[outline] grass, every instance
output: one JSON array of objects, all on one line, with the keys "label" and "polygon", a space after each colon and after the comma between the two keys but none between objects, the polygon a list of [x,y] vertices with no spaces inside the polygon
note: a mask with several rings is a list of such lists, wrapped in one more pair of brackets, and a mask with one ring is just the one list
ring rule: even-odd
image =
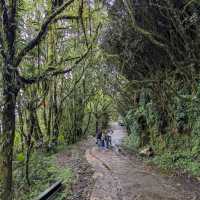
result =
[{"label": "grass", "polygon": [[[154,157],[147,160],[147,163],[152,164],[157,166],[163,171],[177,172],[178,171],[189,174],[196,177],[200,177],[200,156],[199,152],[200,148],[199,143],[197,138],[191,138],[191,139],[187,141],[187,138],[184,137],[170,138],[166,136],[166,138],[163,138],[162,141],[157,139],[157,142],[151,145],[154,149],[155,155]],[[131,135],[127,137],[124,141],[123,145],[128,151],[137,152],[141,150],[137,148],[137,146],[138,142],[136,137],[131,134]]]},{"label": "grass", "polygon": [[37,152],[32,154],[30,165],[30,176],[31,186],[29,187],[27,186],[26,181],[24,177],[24,169],[21,167],[17,168],[14,172],[15,187],[15,200],[31,200],[36,198],[41,193],[51,186],[55,182],[60,180],[64,182],[65,189],[59,193],[57,198],[54,199],[61,200],[66,198],[66,197],[70,192],[69,185],[72,183],[73,179],[73,174],[70,168],[63,168],[58,166],[55,155],[51,155],[44,153],[39,153]]},{"label": "grass", "polygon": [[194,159],[191,155],[181,151],[176,151],[178,152],[164,152],[163,154],[157,155],[151,160],[152,163],[167,171],[181,171],[184,173],[188,173],[194,176],[200,177],[200,163],[199,161]]}]

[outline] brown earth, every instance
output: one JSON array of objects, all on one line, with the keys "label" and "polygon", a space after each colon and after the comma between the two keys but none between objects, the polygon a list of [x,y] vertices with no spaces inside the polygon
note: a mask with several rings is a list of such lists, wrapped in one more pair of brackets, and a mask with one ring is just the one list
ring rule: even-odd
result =
[{"label": "brown earth", "polygon": [[71,189],[71,195],[67,195],[66,200],[89,200],[93,187],[94,183],[94,179],[92,177],[94,173],[94,169],[92,167],[87,161],[85,157],[85,154],[86,150],[92,148],[94,145],[94,138],[90,138],[86,140],[84,140],[60,153],[57,154],[57,161],[59,166],[71,168],[75,177],[75,179],[71,186],[70,191]]},{"label": "brown earth", "polygon": [[112,123],[112,127],[114,131],[112,138],[114,148],[111,150],[98,149],[95,145],[95,139],[91,138],[80,143],[70,150],[59,154],[58,159],[58,163],[63,166],[64,165],[71,166],[76,176],[76,180],[72,186],[72,195],[66,199],[71,200],[200,200],[200,183],[192,181],[188,179],[161,174],[158,170],[146,165],[143,161],[139,160],[136,156],[120,152],[118,147],[126,134],[126,131],[116,123]]}]

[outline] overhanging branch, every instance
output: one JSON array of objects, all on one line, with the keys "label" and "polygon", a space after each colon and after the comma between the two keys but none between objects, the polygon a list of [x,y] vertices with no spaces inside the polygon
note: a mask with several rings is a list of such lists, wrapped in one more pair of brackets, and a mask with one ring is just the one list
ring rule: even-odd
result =
[{"label": "overhanging branch", "polygon": [[4,31],[6,34],[7,39],[9,36],[8,35],[9,23],[8,10],[8,6],[6,4],[5,0],[0,0],[0,3],[2,11],[3,11],[2,16]]},{"label": "overhanging branch", "polygon": [[24,86],[26,84],[30,85],[31,84],[37,83],[48,79],[51,77],[56,76],[63,74],[66,74],[72,71],[81,61],[87,57],[89,53],[92,49],[93,45],[93,43],[98,35],[99,30],[101,26],[101,24],[99,24],[96,29],[96,33],[92,41],[90,46],[88,47],[86,52],[77,60],[76,60],[71,68],[63,70],[57,70],[54,68],[48,68],[45,72],[40,75],[29,78],[28,78],[21,76],[18,73],[18,77],[20,84],[19,82],[20,87]]},{"label": "overhanging branch", "polygon": [[75,1],[73,0],[69,0],[61,6],[56,10],[49,16],[48,16],[44,22],[41,26],[40,30],[34,39],[31,40],[21,51],[16,58],[14,65],[16,68],[20,63],[25,55],[36,46],[39,44],[42,39],[46,34],[47,33],[47,29],[49,25],[55,18],[58,15],[65,9],[69,6]]},{"label": "overhanging branch", "polygon": [[34,77],[28,78],[20,76],[19,77],[21,84],[21,85],[28,84],[28,85],[40,82],[48,79],[54,76],[58,76],[58,75],[70,73],[82,60],[86,58],[92,47],[92,44],[83,55],[84,56],[82,56],[77,60],[75,62],[72,67],[67,69],[61,70],[57,70],[54,68],[49,68],[44,72],[40,75]]},{"label": "overhanging branch", "polygon": [[54,19],[54,23],[60,20],[78,20],[79,18],[79,16],[78,16],[64,15],[62,16],[57,17]]}]

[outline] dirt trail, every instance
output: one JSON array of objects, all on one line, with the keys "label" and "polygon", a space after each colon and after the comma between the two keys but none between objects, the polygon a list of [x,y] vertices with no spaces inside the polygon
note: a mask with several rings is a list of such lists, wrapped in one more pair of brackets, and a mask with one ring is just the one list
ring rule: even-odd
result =
[{"label": "dirt trail", "polygon": [[[95,184],[91,195],[90,200],[200,200],[200,198],[195,190],[188,189],[180,183],[176,182],[173,178],[166,177],[148,168],[140,161],[136,158],[132,158],[131,160],[127,157],[119,153],[115,150],[100,150],[95,147],[91,147],[86,152],[86,156],[87,160],[93,167],[95,171],[93,177],[95,180]],[[125,130],[116,123],[112,123],[112,127],[114,131],[112,138],[114,145],[117,146],[121,141],[126,134]]]}]

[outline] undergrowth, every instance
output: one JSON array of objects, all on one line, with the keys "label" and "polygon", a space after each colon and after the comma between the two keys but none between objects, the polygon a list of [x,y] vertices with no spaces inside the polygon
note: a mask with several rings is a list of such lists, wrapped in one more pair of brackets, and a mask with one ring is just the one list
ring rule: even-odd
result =
[{"label": "undergrowth", "polygon": [[200,152],[199,139],[194,136],[195,135],[192,135],[188,136],[178,136],[174,137],[166,136],[158,143],[158,141],[156,144],[152,145],[155,151],[155,157],[151,160],[153,164],[155,164],[165,170],[176,170],[181,171],[184,173],[188,173],[194,176],[200,176]]},{"label": "undergrowth", "polygon": [[[167,171],[179,171],[199,177],[200,175],[200,118],[200,114],[199,110],[193,108],[198,108],[193,102],[187,103],[184,107],[184,109],[180,109],[179,102],[174,107],[173,114],[174,118],[170,123],[166,133],[163,136],[158,133],[157,119],[156,112],[154,112],[152,103],[150,102],[145,105],[140,105],[137,109],[128,111],[124,119],[128,132],[128,137],[124,141],[124,146],[130,151],[138,151],[138,152],[148,146],[152,148],[154,152],[154,157],[149,160],[150,163],[154,164]],[[149,133],[149,140],[147,145],[141,145],[142,135],[145,131],[140,129],[140,125],[138,123],[138,119],[142,116],[146,121],[146,126],[145,133]],[[179,127],[181,126],[187,126],[188,128],[186,132],[180,133],[176,132],[174,127]]]},{"label": "undergrowth", "polygon": [[[200,147],[195,145],[193,148],[185,147],[186,145],[178,146],[178,141],[177,144],[173,146],[172,144],[168,145],[167,139],[152,145],[154,144],[150,145],[153,147],[155,154],[153,158],[149,158],[148,163],[151,164],[158,166],[158,167],[167,172],[167,171],[171,172],[174,171],[179,171],[199,177],[200,175],[200,155],[199,153]],[[129,151],[138,152],[145,147],[139,149],[134,145],[138,142],[137,141],[138,138],[136,136],[135,138],[133,134],[131,134],[124,140],[123,144],[125,148]],[[186,140],[182,140],[183,143]]]},{"label": "undergrowth", "polygon": [[65,199],[68,193],[70,192],[69,187],[73,179],[73,175],[71,170],[70,169],[65,167],[66,168],[59,167],[56,161],[56,154],[52,155],[45,153],[37,153],[33,153],[31,157],[30,166],[30,178],[31,186],[28,186],[25,179],[25,172],[23,167],[20,167],[19,162],[17,163],[18,167],[17,166],[14,172],[15,180],[14,189],[15,187],[15,200],[30,200],[34,199],[47,189],[54,183],[60,180],[63,181],[63,182],[65,189],[58,194],[55,198],[55,199],[60,200]]}]

